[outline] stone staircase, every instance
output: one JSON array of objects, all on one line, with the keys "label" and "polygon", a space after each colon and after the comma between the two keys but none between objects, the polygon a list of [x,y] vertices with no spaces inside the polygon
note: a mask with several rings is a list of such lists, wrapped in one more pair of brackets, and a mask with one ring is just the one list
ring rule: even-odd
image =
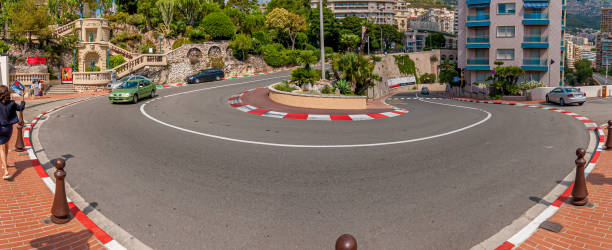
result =
[{"label": "stone staircase", "polygon": [[55,84],[50,86],[46,93],[47,95],[62,94],[71,94],[76,93],[75,89],[73,84]]}]

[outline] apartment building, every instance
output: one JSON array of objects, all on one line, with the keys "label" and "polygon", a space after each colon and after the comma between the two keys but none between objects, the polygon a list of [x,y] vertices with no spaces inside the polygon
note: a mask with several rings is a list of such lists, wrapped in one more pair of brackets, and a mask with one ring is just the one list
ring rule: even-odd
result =
[{"label": "apartment building", "polygon": [[[370,21],[376,24],[385,24],[396,25],[395,12],[396,0],[354,0],[356,1],[348,0],[328,0],[328,7],[334,14],[335,18],[341,19],[350,16],[355,16],[368,19]],[[319,0],[311,0],[311,8],[317,8]]]},{"label": "apartment building", "polygon": [[600,33],[598,33],[596,40],[596,65],[597,69],[607,68],[606,66],[610,67],[610,59],[612,59],[612,8],[601,8],[601,26]]},{"label": "apartment building", "polygon": [[537,0],[467,0],[458,2],[458,47],[459,67],[464,71],[463,76],[467,83],[484,81],[491,75],[497,61],[503,62],[503,66],[519,66],[526,72],[525,79],[544,82],[547,86],[559,86],[561,82],[563,69],[563,55],[564,51],[563,40],[565,29],[565,0],[559,1]]}]

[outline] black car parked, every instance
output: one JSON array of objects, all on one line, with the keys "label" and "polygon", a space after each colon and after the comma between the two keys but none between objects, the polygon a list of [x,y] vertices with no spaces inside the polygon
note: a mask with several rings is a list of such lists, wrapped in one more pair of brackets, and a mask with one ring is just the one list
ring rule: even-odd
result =
[{"label": "black car parked", "polygon": [[206,69],[202,70],[194,75],[190,76],[185,79],[186,83],[190,84],[194,83],[198,83],[208,81],[219,80],[223,78],[224,78],[224,73],[222,69],[216,68],[208,68],[210,69]]}]

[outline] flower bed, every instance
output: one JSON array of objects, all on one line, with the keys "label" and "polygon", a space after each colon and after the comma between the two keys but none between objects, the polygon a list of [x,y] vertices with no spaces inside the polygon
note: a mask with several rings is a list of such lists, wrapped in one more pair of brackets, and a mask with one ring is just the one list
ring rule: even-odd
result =
[{"label": "flower bed", "polygon": [[345,96],[321,94],[321,95],[286,92],[273,88],[277,84],[273,84],[268,86],[269,92],[269,97],[272,101],[289,106],[306,108],[327,109],[366,109],[367,107],[366,103],[367,97],[365,96]]}]

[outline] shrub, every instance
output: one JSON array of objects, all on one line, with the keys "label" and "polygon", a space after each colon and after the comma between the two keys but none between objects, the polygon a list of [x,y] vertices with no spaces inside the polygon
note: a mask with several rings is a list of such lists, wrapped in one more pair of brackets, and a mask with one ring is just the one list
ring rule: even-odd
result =
[{"label": "shrub", "polygon": [[326,94],[332,94],[333,92],[331,88],[327,85],[325,85],[321,91],[321,93]]},{"label": "shrub", "polygon": [[307,83],[311,83],[311,84],[319,80],[320,78],[320,74],[315,70],[311,70],[303,68],[298,68],[291,71],[291,75],[290,79],[294,82],[299,86],[302,86]]},{"label": "shrub", "polygon": [[207,34],[202,28],[198,27],[190,30],[187,35],[191,41],[193,41],[196,43],[207,40]]},{"label": "shrub", "polygon": [[283,54],[278,50],[274,44],[268,44],[263,46],[262,45],[263,60],[269,65],[275,67],[279,67],[285,64],[285,58]]},{"label": "shrub", "polygon": [[202,21],[202,25],[205,29],[206,33],[210,35],[212,39],[217,40],[229,40],[234,36],[235,32],[235,27],[231,19],[227,15],[222,12],[215,12],[206,16]]},{"label": "shrub", "polygon": [[126,21],[127,23],[135,26],[139,26],[145,24],[146,20],[145,16],[141,14],[132,14],[134,15],[129,15],[126,19]]},{"label": "shrub", "polygon": [[381,56],[372,55],[371,54],[370,59],[375,62],[380,62],[382,58]]},{"label": "shrub", "polygon": [[137,33],[130,33],[124,32],[120,32],[116,34],[115,34],[111,40],[112,43],[119,43],[128,41],[133,40],[140,40],[142,39],[142,35]]},{"label": "shrub", "polygon": [[182,38],[179,38],[173,42],[172,47],[173,50],[178,48],[182,46],[183,44],[187,44],[191,43],[189,39],[181,37]]},{"label": "shrub", "polygon": [[351,88],[349,82],[344,79],[340,79],[334,83],[334,86],[339,90],[341,94],[350,94],[351,92]]},{"label": "shrub", "polygon": [[273,86],[276,90],[287,92],[291,92],[297,88],[289,86],[289,83],[287,81],[283,81],[282,83],[277,84]]},{"label": "shrub", "polygon": [[218,57],[210,57],[209,66],[210,67],[223,69],[224,67],[224,61],[222,57],[220,56]]},{"label": "shrub", "polygon": [[96,72],[101,71],[100,67],[98,66],[94,66],[93,71],[91,67],[92,66],[87,66],[86,68],[86,72]]},{"label": "shrub", "polygon": [[109,64],[110,68],[114,68],[126,62],[125,61],[125,60],[123,56],[124,55],[118,54],[109,57]]},{"label": "shrub", "polygon": [[421,75],[420,79],[421,83],[426,84],[430,83],[434,83],[436,79],[436,76],[434,74],[430,74],[426,73],[422,75]]}]

